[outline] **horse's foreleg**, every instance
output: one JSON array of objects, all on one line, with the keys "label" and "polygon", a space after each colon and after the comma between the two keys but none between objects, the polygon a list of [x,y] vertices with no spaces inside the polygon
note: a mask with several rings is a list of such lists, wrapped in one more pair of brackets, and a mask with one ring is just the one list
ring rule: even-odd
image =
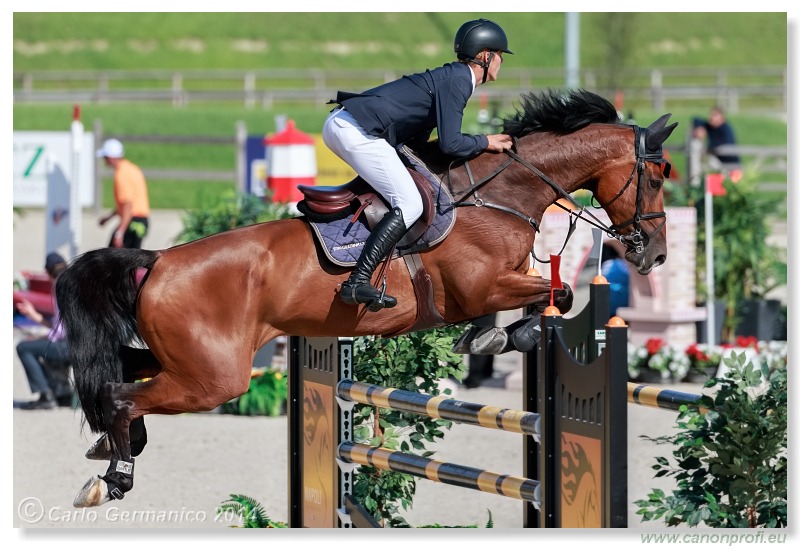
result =
[{"label": "horse's foreleg", "polygon": [[[529,275],[513,271],[501,273],[487,296],[487,305],[493,311],[505,311],[517,309],[528,306],[533,306],[541,313],[551,303],[550,288],[551,281],[542,277]],[[559,308],[562,314],[567,313],[572,308],[573,296],[571,288],[565,283],[564,288],[555,290],[553,297],[553,305]]]},{"label": "horse's foreleg", "polygon": [[[471,327],[459,339],[452,351],[458,353],[469,353],[475,355],[499,355],[513,350],[520,351],[530,351],[538,340],[538,320],[535,315],[524,317],[506,327]],[[550,280],[513,271],[508,271],[499,275],[486,294],[483,311],[487,312],[508,311],[533,305],[540,314],[551,303]],[[564,288],[553,291],[553,303],[563,315],[572,308],[573,294],[570,287],[564,283]]]},{"label": "horse's foreleg", "polygon": [[459,339],[452,349],[454,353],[477,355],[499,355],[512,351],[527,352],[532,350],[538,342],[540,334],[539,326],[540,322],[538,315],[526,315],[505,327],[482,327],[474,326],[468,329]]}]

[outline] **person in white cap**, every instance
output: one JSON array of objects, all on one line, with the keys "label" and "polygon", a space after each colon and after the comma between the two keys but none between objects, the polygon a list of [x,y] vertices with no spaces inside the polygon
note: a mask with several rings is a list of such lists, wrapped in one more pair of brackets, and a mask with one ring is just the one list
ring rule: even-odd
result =
[{"label": "person in white cap", "polygon": [[150,207],[146,181],[142,170],[124,156],[124,149],[122,143],[116,139],[107,139],[96,153],[98,158],[104,158],[107,165],[114,169],[114,191],[115,209],[107,215],[100,218],[98,223],[102,226],[115,216],[119,216],[119,224],[112,235],[109,246],[120,248],[141,248],[142,241],[148,231]]}]

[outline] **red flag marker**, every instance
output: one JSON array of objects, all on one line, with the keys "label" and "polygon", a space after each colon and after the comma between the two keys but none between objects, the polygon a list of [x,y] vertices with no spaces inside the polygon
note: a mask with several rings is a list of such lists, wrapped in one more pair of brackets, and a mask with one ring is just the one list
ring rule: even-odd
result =
[{"label": "red flag marker", "polygon": [[722,196],[726,195],[726,191],[724,187],[724,175],[721,173],[706,174],[706,190],[713,196]]},{"label": "red flag marker", "polygon": [[560,263],[561,257],[558,255],[550,254],[551,270],[551,295],[550,306],[554,305],[554,290],[559,289],[563,289],[563,286],[560,275]]}]

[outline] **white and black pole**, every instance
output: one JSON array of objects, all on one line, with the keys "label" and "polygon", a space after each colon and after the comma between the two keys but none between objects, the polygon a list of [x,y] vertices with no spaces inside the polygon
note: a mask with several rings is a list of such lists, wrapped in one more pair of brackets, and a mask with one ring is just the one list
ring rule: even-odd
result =
[{"label": "white and black pole", "polygon": [[71,125],[71,148],[72,156],[70,186],[70,210],[69,221],[71,238],[70,243],[70,257],[73,258],[77,256],[79,251],[81,239],[82,212],[80,192],[80,165],[84,132],[84,128],[80,118],[80,106],[76,104],[73,109],[73,119]]},{"label": "white and black pole", "polygon": [[706,274],[706,309],[707,313],[706,326],[706,340],[709,345],[716,345],[715,298],[715,286],[713,234],[713,195],[716,193],[712,186],[716,188],[722,187],[722,174],[710,174],[706,175],[704,198]]}]

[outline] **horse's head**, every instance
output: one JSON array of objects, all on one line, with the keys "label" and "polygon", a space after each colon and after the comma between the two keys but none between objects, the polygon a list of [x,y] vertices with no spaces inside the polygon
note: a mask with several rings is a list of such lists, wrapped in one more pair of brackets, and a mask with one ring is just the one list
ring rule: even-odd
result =
[{"label": "horse's head", "polygon": [[667,250],[663,198],[663,181],[669,174],[669,164],[663,157],[663,144],[678,124],[666,125],[670,115],[665,115],[646,128],[620,125],[617,111],[612,103],[598,95],[584,90],[572,90],[566,93],[551,89],[549,92],[524,94],[516,114],[504,120],[504,132],[517,139],[514,151],[505,151],[511,158],[526,168],[528,172],[516,170],[510,178],[495,177],[508,163],[498,167],[499,160],[488,155],[480,156],[488,163],[494,162],[494,171],[491,167],[477,168],[487,174],[479,183],[474,182],[471,173],[465,171],[470,181],[464,185],[456,205],[478,204],[465,202],[483,192],[482,186],[489,182],[479,204],[514,214],[538,228],[537,223],[548,206],[562,199],[580,208],[569,194],[580,188],[590,189],[613,223],[606,231],[626,246],[625,258],[643,275],[666,261]]},{"label": "horse's head", "polygon": [[598,201],[606,211],[613,224],[610,229],[626,247],[625,258],[642,274],[646,274],[666,261],[667,249],[663,195],[663,180],[669,176],[670,164],[663,157],[662,145],[676,127],[677,122],[667,126],[667,122],[671,114],[661,117],[647,128],[633,127],[633,156],[628,152],[624,153],[625,162],[615,162],[599,176],[595,194]]}]

